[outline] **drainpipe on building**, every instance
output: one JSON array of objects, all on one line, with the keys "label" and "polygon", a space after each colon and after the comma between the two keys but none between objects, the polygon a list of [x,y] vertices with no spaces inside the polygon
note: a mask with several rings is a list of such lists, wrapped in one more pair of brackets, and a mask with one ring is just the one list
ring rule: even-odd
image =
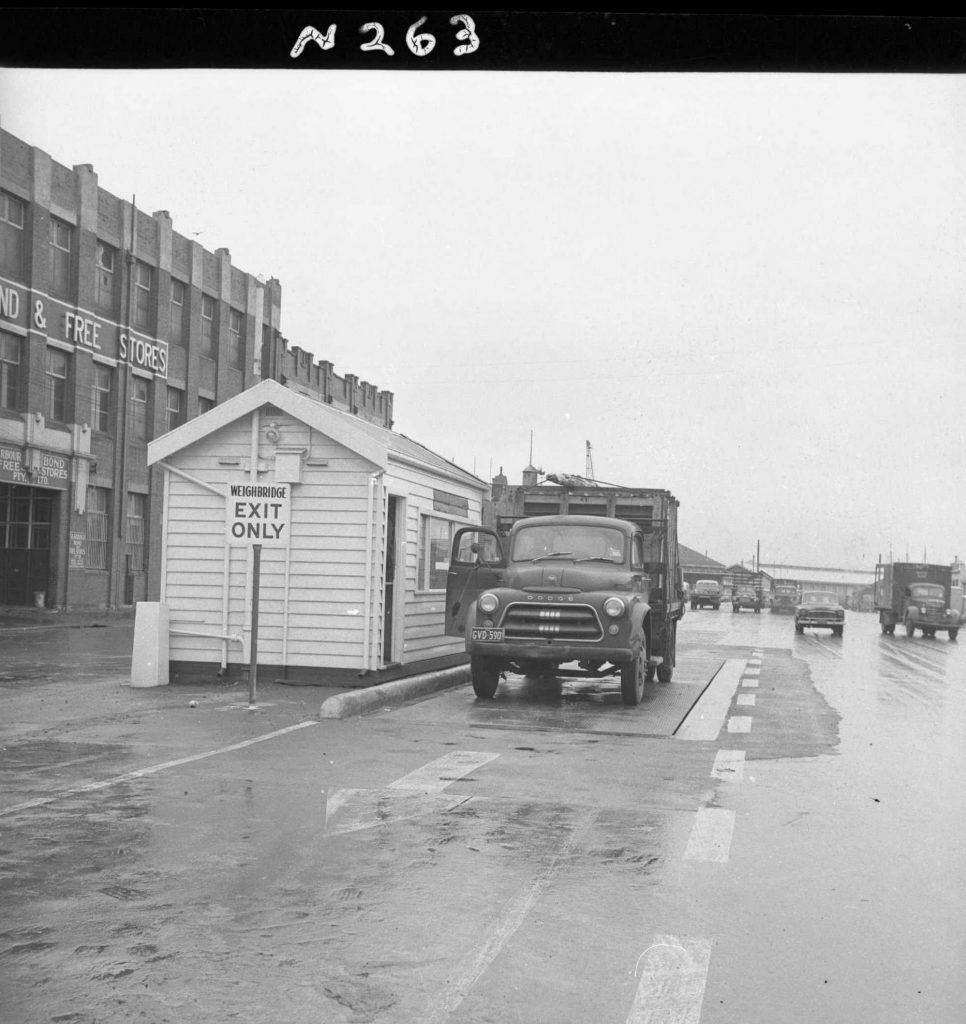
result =
[{"label": "drainpipe on building", "polygon": [[363,674],[370,672],[373,666],[371,629],[372,609],[372,589],[376,574],[373,565],[375,542],[374,536],[375,526],[375,491],[377,482],[385,471],[381,470],[370,476],[367,501],[366,553],[367,557],[366,578],[366,586],[364,598],[364,627]]},{"label": "drainpipe on building", "polygon": [[[126,473],[127,467],[127,425],[129,389],[129,363],[119,359],[118,363],[119,385],[118,435],[113,476],[115,495],[113,504],[115,511],[115,524],[111,544],[108,583],[108,608],[117,608],[117,594],[120,571],[123,564],[117,554],[117,550],[123,550]],[[122,329],[127,335],[130,343],[131,319],[131,294],[134,278],[133,269],[135,260],[136,236],[136,196],[132,194],[130,244],[128,249],[122,249],[123,263],[126,273]]]}]

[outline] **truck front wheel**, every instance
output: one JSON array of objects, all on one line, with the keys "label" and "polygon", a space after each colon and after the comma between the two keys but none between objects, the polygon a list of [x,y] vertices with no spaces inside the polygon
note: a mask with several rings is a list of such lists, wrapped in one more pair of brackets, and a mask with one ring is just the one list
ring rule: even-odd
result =
[{"label": "truck front wheel", "polygon": [[471,679],[474,692],[477,697],[483,699],[493,699],[498,686],[501,672],[497,659],[480,655],[471,655],[470,667],[471,671]]},{"label": "truck front wheel", "polygon": [[952,628],[948,630],[948,639],[951,641],[957,641],[958,634],[959,630],[958,628]]},{"label": "truck front wheel", "polygon": [[642,649],[638,656],[630,662],[622,664],[620,668],[621,692],[623,704],[627,706],[637,706],[643,698],[644,693],[648,658],[646,649]]}]

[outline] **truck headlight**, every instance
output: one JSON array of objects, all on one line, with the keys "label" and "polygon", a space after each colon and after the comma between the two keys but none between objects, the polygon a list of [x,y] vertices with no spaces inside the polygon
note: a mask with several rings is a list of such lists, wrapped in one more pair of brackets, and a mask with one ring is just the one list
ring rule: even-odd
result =
[{"label": "truck headlight", "polygon": [[921,614],[926,615],[927,613],[927,607],[925,606],[921,606],[920,610]]},{"label": "truck headlight", "polygon": [[499,600],[493,593],[484,593],[478,600],[478,608],[486,614],[491,614],[496,610],[499,605]]},{"label": "truck headlight", "polygon": [[610,597],[604,603],[603,608],[606,614],[613,618],[621,617],[625,610],[625,604],[620,598]]}]

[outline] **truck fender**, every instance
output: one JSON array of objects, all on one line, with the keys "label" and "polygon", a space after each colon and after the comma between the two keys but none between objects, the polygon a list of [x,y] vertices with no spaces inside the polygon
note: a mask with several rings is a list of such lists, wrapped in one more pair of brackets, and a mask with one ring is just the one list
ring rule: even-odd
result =
[{"label": "truck fender", "polygon": [[631,606],[629,613],[632,637],[645,636],[649,653],[653,653],[651,642],[651,609],[648,603],[643,600]]}]

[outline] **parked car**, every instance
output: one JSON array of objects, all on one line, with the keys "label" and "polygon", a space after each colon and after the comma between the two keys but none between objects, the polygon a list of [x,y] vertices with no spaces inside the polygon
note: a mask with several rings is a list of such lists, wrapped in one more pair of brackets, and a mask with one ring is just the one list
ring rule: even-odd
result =
[{"label": "parked car", "polygon": [[834,636],[843,636],[846,612],[833,593],[822,591],[807,591],[802,593],[800,601],[795,610],[795,629],[797,634],[802,634],[806,628],[829,628]]}]

